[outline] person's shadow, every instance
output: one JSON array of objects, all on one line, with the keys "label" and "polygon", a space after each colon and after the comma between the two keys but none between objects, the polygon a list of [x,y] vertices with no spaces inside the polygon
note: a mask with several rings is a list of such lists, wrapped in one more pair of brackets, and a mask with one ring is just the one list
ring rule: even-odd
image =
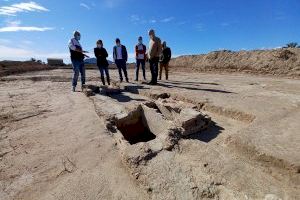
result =
[{"label": "person's shadow", "polygon": [[130,92],[130,93],[139,94],[139,90],[147,90],[151,89],[142,85],[128,85],[124,87],[124,90]]},{"label": "person's shadow", "polygon": [[199,86],[192,86],[194,87],[188,86],[184,86],[180,85],[177,83],[173,85],[174,84],[165,82],[160,82],[159,81],[158,86],[160,86],[168,88],[177,88],[190,90],[197,91],[204,91],[218,93],[235,93],[233,92],[223,90],[215,89],[203,88],[199,88]]},{"label": "person's shadow", "polygon": [[121,92],[120,94],[116,94],[108,95],[109,97],[118,101],[118,102],[127,103],[125,102],[136,101],[143,102],[147,100],[143,99],[133,98],[129,96],[128,96]]}]

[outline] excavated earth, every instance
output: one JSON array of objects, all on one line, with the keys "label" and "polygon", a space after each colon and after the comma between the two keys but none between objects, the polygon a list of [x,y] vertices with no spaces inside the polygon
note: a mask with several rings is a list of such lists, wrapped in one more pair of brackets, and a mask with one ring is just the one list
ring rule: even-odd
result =
[{"label": "excavated earth", "polygon": [[[143,83],[117,83],[117,73],[112,69],[113,87],[100,87],[98,70],[87,70],[88,85],[84,92],[71,92],[70,84],[71,70],[58,69],[49,71],[33,72],[0,78],[0,200],[21,199],[29,200],[52,199],[92,199],[159,199],[163,200],[202,199],[300,199],[300,80],[274,77],[232,74],[211,74],[179,72],[171,73],[169,81],[161,81],[158,86],[150,86]],[[129,71],[132,78],[134,71]]]}]

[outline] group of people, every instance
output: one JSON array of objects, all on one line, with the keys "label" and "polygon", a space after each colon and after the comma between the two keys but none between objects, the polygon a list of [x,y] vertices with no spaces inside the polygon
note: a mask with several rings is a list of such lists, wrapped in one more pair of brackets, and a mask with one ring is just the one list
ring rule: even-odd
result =
[{"label": "group of people", "polygon": [[[151,29],[149,32],[150,41],[148,51],[146,45],[143,44],[143,38],[140,36],[138,39],[138,43],[135,47],[136,64],[135,71],[135,81],[139,81],[139,70],[142,66],[143,77],[146,82],[146,62],[148,61],[150,64],[151,78],[150,85],[156,85],[159,77],[160,81],[162,77],[162,71],[165,70],[166,80],[168,80],[169,62],[171,59],[171,49],[168,47],[166,42],[161,42],[160,38],[155,35],[155,31]],[[74,36],[69,43],[69,48],[71,56],[71,60],[73,67],[74,74],[72,81],[72,88],[74,92],[75,92],[80,72],[81,77],[82,89],[84,88],[85,82],[85,73],[84,58],[89,56],[86,55],[87,51],[84,51],[80,43],[81,35],[79,31],[75,31]],[[128,54],[125,46],[121,44],[120,38],[115,39],[116,45],[113,49],[113,58],[116,65],[118,69],[119,74],[120,82],[123,82],[123,73],[125,78],[126,82],[129,82],[127,67]],[[108,54],[101,39],[96,42],[96,48],[94,48],[94,53],[97,60],[97,65],[99,69],[102,83],[110,85],[110,77],[108,68],[109,64],[107,60]],[[106,81],[104,80],[106,75]],[[159,63],[160,65],[160,71],[159,68]]]}]

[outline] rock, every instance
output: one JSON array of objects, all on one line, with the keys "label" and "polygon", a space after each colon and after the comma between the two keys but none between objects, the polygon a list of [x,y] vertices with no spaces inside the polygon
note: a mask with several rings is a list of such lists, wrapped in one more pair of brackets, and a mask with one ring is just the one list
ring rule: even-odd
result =
[{"label": "rock", "polygon": [[87,97],[93,96],[96,94],[90,89],[84,89],[83,92]]},{"label": "rock", "polygon": [[203,130],[207,128],[210,122],[211,121],[209,117],[195,110],[188,108],[186,108],[181,110],[180,114],[176,117],[175,121],[177,125],[183,128],[183,132],[181,134],[184,136],[191,135],[189,134],[194,134]]},{"label": "rock", "polygon": [[152,93],[151,91],[150,96],[152,99],[157,99],[161,98],[162,99],[166,99],[170,97],[171,95],[168,93],[153,92]]},{"label": "rock", "polygon": [[155,102],[157,106],[157,107],[164,116],[169,120],[174,120],[180,113],[182,109],[187,108],[193,108],[194,106],[193,104],[187,103],[181,101],[175,100],[171,98],[166,98],[168,99],[159,99],[156,101]]},{"label": "rock", "polygon": [[280,200],[282,199],[277,196],[273,194],[267,194],[264,199],[265,200]]},{"label": "rock", "polygon": [[175,116],[179,114],[181,109],[181,105],[177,104],[179,103],[171,99],[160,99],[155,102],[158,108],[163,115],[169,120],[174,120]]},{"label": "rock", "polygon": [[148,125],[149,130],[157,136],[167,133],[168,129],[172,124],[172,122],[164,119],[163,115],[162,115],[156,111],[156,110],[143,105],[142,104],[143,116],[144,119],[147,123],[147,127]]}]

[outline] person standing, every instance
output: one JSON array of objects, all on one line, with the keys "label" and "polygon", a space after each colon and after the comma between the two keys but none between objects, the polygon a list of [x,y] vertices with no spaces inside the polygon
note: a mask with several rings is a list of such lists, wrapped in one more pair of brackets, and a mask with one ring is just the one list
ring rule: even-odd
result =
[{"label": "person standing", "polygon": [[110,85],[110,78],[108,68],[109,64],[107,60],[108,54],[106,50],[103,46],[103,44],[102,40],[98,40],[96,44],[97,46],[94,50],[95,57],[97,58],[97,65],[99,69],[101,76],[101,80],[104,86],[105,84],[105,74],[106,76],[108,85]]},{"label": "person standing", "polygon": [[138,81],[139,73],[139,69],[140,65],[142,66],[143,76],[144,80],[146,80],[145,62],[146,60],[146,47],[143,43],[143,40],[141,36],[138,39],[138,43],[135,47],[136,59],[136,74],[135,81]]},{"label": "person standing", "polygon": [[162,50],[160,38],[156,37],[155,32],[152,28],[149,32],[150,41],[149,44],[148,56],[150,65],[151,75],[152,76],[151,80],[149,84],[152,85],[156,85],[157,83],[158,74],[158,70],[159,58]]},{"label": "person standing", "polygon": [[122,71],[123,71],[126,81],[127,82],[129,82],[127,71],[127,67],[126,65],[128,57],[128,55],[127,50],[125,46],[121,44],[121,42],[119,38],[117,38],[116,41],[116,45],[113,49],[113,56],[115,63],[117,66],[119,73],[119,77],[121,82],[123,82],[123,78]]},{"label": "person standing", "polygon": [[167,43],[164,41],[162,44],[162,53],[160,59],[160,65],[159,80],[163,79],[162,78],[162,73],[163,69],[165,70],[165,74],[166,80],[168,80],[169,64],[169,63],[171,59],[171,50],[168,46],[167,48]]},{"label": "person standing", "polygon": [[75,92],[79,75],[79,73],[81,74],[81,78],[82,90],[84,89],[85,85],[85,73],[84,58],[88,56],[83,53],[88,53],[87,51],[83,51],[81,44],[79,42],[80,38],[81,40],[81,35],[79,31],[74,31],[74,37],[69,41],[69,45],[68,45],[70,52],[74,75],[73,74],[72,85],[72,91]]}]

